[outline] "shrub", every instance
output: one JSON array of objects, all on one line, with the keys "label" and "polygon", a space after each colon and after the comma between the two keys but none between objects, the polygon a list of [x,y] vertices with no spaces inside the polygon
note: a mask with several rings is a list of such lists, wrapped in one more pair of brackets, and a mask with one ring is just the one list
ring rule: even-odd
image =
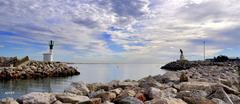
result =
[{"label": "shrub", "polygon": [[227,56],[221,55],[219,56],[214,60],[217,62],[225,62],[229,60],[229,58]]}]

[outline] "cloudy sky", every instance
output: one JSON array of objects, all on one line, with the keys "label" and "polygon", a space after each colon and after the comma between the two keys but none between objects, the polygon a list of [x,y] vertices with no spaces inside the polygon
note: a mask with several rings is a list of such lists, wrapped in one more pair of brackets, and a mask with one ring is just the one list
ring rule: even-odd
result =
[{"label": "cloudy sky", "polygon": [[17,56],[22,57],[27,55],[36,60],[42,60],[42,53],[47,52],[49,40],[55,40],[54,55],[55,60],[77,62],[110,62],[133,63],[161,63],[177,59],[179,56],[179,49],[183,49],[186,58],[191,59],[203,59],[203,41],[206,40],[206,51],[207,57],[211,57],[215,55],[223,54],[233,56],[238,56],[240,49],[239,45],[240,31],[240,0],[0,0],[0,56]]}]

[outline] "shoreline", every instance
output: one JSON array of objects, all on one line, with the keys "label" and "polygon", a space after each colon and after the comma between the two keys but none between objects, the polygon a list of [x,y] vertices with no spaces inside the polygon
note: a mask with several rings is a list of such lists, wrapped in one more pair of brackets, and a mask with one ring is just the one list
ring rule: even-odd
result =
[{"label": "shoreline", "polygon": [[[16,99],[8,99],[10,101],[16,101],[21,104],[21,102],[38,103],[42,102],[59,104],[64,103],[94,104],[113,104],[111,103],[120,104],[158,104],[161,102],[166,102],[166,104],[185,104],[189,103],[202,104],[221,104],[218,102],[224,102],[227,104],[238,104],[240,101],[240,85],[239,81],[240,78],[237,72],[238,64],[231,62],[225,63],[209,64],[202,62],[205,64],[199,63],[199,66],[194,66],[186,70],[170,71],[162,75],[150,76],[141,79],[137,81],[132,80],[118,81],[114,81],[107,83],[95,83],[87,84],[83,82],[75,82],[73,83],[61,93],[47,93],[33,92],[22,96]],[[34,100],[34,102],[28,101],[29,97]],[[50,100],[43,101],[39,98],[49,99]],[[6,101],[6,99],[2,99]]]}]

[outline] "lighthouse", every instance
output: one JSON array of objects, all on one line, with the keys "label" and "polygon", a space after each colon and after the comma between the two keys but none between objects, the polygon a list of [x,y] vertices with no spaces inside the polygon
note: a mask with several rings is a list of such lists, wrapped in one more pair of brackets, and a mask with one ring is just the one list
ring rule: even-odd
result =
[{"label": "lighthouse", "polygon": [[49,43],[49,52],[48,53],[44,53],[43,56],[43,61],[48,62],[54,61],[53,60],[53,51],[54,41],[51,40]]}]

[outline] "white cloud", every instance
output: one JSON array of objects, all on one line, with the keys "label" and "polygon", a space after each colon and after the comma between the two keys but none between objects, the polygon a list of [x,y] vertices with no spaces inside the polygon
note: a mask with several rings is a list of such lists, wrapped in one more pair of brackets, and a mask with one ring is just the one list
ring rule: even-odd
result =
[{"label": "white cloud", "polygon": [[[0,36],[5,38],[10,36],[10,40],[2,40],[0,41],[26,45],[30,43],[36,43],[42,45],[46,45],[49,40],[52,39],[56,41],[58,47],[57,50],[63,50],[57,54],[65,54],[72,55],[71,59],[79,61],[91,61],[98,60],[96,61],[132,62],[151,62],[171,60],[178,58],[179,50],[180,48],[184,50],[187,57],[202,57],[202,41],[206,39],[209,46],[207,54],[212,57],[223,49],[236,44],[235,37],[240,34],[237,30],[239,26],[240,11],[239,0],[223,0],[220,2],[217,0],[74,0],[0,0],[0,31],[9,31],[17,34],[18,35]],[[98,38],[101,33],[104,32],[111,34],[112,42],[122,46],[125,51],[121,52],[113,52],[105,41]]]}]

